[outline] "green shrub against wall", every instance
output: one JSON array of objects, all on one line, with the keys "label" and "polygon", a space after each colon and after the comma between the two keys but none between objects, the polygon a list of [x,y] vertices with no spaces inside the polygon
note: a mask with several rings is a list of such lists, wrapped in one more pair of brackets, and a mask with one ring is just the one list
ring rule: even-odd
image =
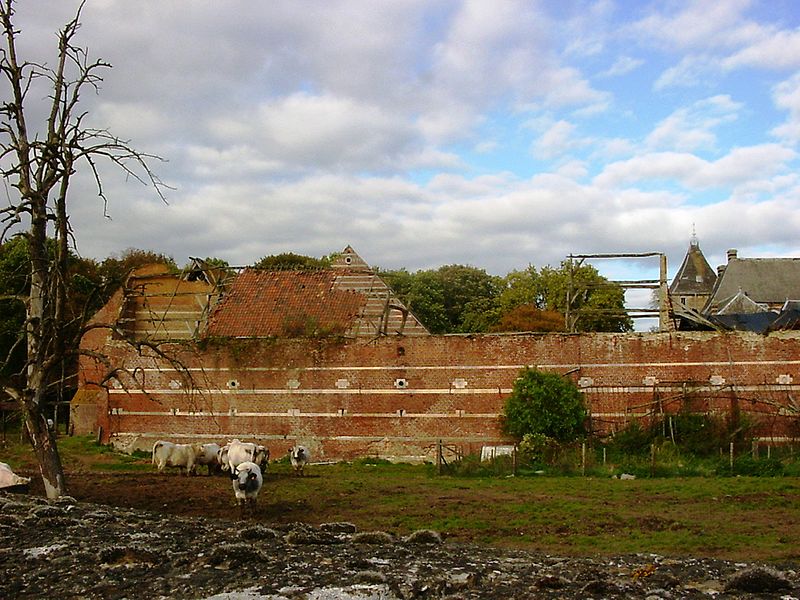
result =
[{"label": "green shrub against wall", "polygon": [[506,432],[520,440],[530,434],[538,434],[560,442],[569,442],[584,435],[587,412],[583,396],[573,381],[557,374],[545,373],[526,367],[514,383],[513,390],[504,407],[503,424]]}]

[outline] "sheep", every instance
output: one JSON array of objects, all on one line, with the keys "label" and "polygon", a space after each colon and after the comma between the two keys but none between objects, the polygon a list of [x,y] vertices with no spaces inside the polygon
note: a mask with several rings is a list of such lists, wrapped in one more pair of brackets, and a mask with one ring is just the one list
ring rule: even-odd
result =
[{"label": "sheep", "polygon": [[235,438],[219,451],[219,461],[224,471],[231,471],[239,464],[243,462],[248,461],[258,464],[263,471],[267,469],[270,452],[265,446],[249,442],[242,442]]},{"label": "sheep", "polygon": [[195,462],[200,451],[199,446],[188,444],[177,444],[167,441],[159,440],[154,444],[152,454],[152,464],[156,465],[159,473],[163,473],[166,466],[177,467],[181,470],[185,470],[187,476],[191,474],[194,470]]},{"label": "sheep", "polygon": [[27,477],[23,477],[16,474],[7,463],[0,462],[0,489],[14,489],[21,488],[28,485],[30,483],[31,479]]},{"label": "sheep", "polygon": [[197,456],[196,465],[206,465],[208,468],[208,476],[209,476],[220,471],[221,465],[219,458],[220,446],[215,443],[208,443],[200,445],[199,449],[200,451]]},{"label": "sheep", "polygon": [[296,476],[304,476],[304,468],[310,459],[310,454],[306,447],[298,445],[289,450],[290,461],[295,474]]},{"label": "sheep", "polygon": [[263,485],[263,478],[260,467],[255,463],[251,461],[246,461],[239,464],[231,470],[230,478],[231,477],[234,494],[239,506],[240,518],[243,518],[247,508],[251,515],[255,512],[257,497]]}]

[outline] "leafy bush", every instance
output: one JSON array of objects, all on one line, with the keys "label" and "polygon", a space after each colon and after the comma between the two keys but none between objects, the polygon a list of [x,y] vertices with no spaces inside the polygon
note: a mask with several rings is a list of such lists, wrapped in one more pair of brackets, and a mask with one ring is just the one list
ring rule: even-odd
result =
[{"label": "leafy bush", "polygon": [[555,440],[541,433],[530,433],[523,436],[518,448],[519,454],[521,461],[532,467],[552,464],[554,458],[558,450],[558,442]]},{"label": "leafy bush", "polygon": [[443,468],[445,472],[449,475],[465,477],[490,477],[507,476],[513,472],[513,457],[508,455],[497,456],[487,461],[481,461],[481,456],[474,454],[464,456],[459,460],[450,463]]},{"label": "leafy bush", "polygon": [[642,454],[648,452],[654,438],[652,430],[643,428],[638,421],[633,421],[623,429],[615,433],[610,440],[608,445],[611,450],[626,454]]},{"label": "leafy bush", "polygon": [[512,392],[506,402],[504,410],[504,427],[507,433],[521,439],[527,434],[540,434],[561,442],[572,441],[584,435],[584,425],[587,413],[583,397],[574,382],[557,374],[545,373],[526,367],[515,382]]},{"label": "leafy bush", "polygon": [[720,459],[718,469],[719,475],[734,475],[766,477],[782,476],[786,473],[784,465],[778,458],[766,458],[758,459],[748,455],[735,458],[732,469],[728,459]]}]

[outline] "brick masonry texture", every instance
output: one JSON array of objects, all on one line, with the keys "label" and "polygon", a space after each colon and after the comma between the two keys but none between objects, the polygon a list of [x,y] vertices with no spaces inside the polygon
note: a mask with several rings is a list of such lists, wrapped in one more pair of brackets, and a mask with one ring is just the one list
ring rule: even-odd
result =
[{"label": "brick masonry texture", "polygon": [[[215,340],[198,344],[190,342],[159,346],[164,358],[145,347],[138,350],[109,336],[105,330],[97,330],[89,340],[92,348],[104,352],[121,371],[121,381],[98,393],[97,422],[105,438],[130,447],[149,448],[156,439],[223,441],[234,437],[262,441],[279,457],[296,441],[308,445],[318,460],[360,456],[431,457],[438,440],[470,452],[483,446],[512,443],[502,432],[500,414],[521,368],[529,366],[571,377],[582,390],[591,413],[590,427],[598,434],[613,432],[632,419],[653,417],[686,409],[727,415],[734,411],[749,414],[759,436],[778,442],[797,437],[798,407],[795,401],[800,383],[800,333],[784,332],[763,336],[745,333],[535,334],[404,337],[390,335],[370,342],[308,339]],[[81,387],[90,389],[105,376],[108,366],[84,356],[81,361]]]}]

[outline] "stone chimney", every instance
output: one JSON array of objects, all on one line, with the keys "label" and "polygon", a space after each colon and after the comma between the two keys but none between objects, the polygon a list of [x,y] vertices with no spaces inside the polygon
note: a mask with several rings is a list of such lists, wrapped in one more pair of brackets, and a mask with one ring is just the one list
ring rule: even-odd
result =
[{"label": "stone chimney", "polygon": [[738,253],[737,249],[731,249],[727,250],[727,259],[729,263],[732,259],[737,259],[737,255]]}]

